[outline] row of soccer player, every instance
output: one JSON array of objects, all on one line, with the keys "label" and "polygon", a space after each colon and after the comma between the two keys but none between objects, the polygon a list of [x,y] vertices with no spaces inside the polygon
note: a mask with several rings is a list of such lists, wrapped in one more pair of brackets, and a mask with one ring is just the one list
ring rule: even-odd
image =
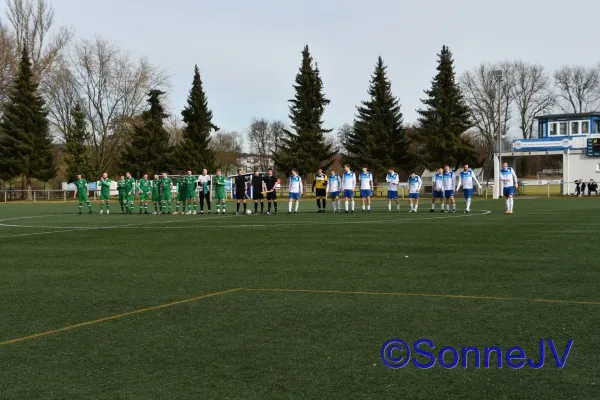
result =
[{"label": "row of soccer player", "polygon": [[[343,174],[339,176],[333,169],[328,177],[320,168],[313,181],[312,190],[316,193],[318,212],[325,212],[328,196],[332,203],[333,212],[341,212],[340,201],[340,192],[345,201],[345,213],[353,213],[355,208],[354,193],[358,181],[363,211],[370,212],[373,187],[373,176],[364,165],[358,178],[349,165],[345,165]],[[139,192],[140,206],[139,213],[148,213],[148,203],[151,196],[154,207],[154,214],[170,214],[172,210],[172,200],[173,182],[164,172],[160,178],[156,174],[153,180],[149,180],[147,174],[136,183],[132,175],[128,173],[117,182],[120,203],[122,213],[133,213],[136,186]],[[450,204],[453,212],[457,212],[454,194],[462,186],[466,204],[465,213],[469,213],[474,185],[482,187],[472,171],[466,163],[458,176],[458,186],[454,172],[446,165],[435,173],[432,179],[433,193],[432,206],[430,212],[434,212],[436,200],[440,199],[442,211],[450,212]],[[258,214],[258,204],[264,213],[264,195],[266,195],[270,214],[272,203],[277,214],[277,190],[279,186],[278,179],[270,168],[265,176],[260,176],[256,170],[249,183],[240,168],[234,181],[237,204],[236,214],[239,214],[242,203],[246,214],[247,210],[246,202],[248,185],[252,185],[254,212]],[[195,178],[190,170],[177,180],[177,192],[176,211],[172,214],[178,214],[181,205],[183,214],[197,214],[196,188],[198,188],[200,203],[200,212],[203,213],[205,201],[210,214],[211,210],[210,194],[211,178],[205,169],[201,175]],[[501,172],[503,191],[507,206],[506,213],[512,213],[514,192],[518,188],[516,173],[504,162]],[[289,179],[289,198],[288,213],[297,212],[304,187],[297,170],[293,169]],[[408,179],[410,212],[417,212],[422,179],[412,171]],[[400,210],[398,192],[399,176],[391,167],[386,177],[388,188],[388,211],[392,210],[392,202],[396,201],[396,209]],[[226,179],[218,169],[215,178],[215,199],[217,203],[217,214],[226,212],[225,192]],[[82,212],[83,202],[87,203],[90,214],[92,210],[88,195],[88,182],[79,175],[75,185],[77,189],[73,197],[79,198],[79,212]],[[110,211],[110,189],[111,181],[105,172],[100,181],[101,213]]]}]

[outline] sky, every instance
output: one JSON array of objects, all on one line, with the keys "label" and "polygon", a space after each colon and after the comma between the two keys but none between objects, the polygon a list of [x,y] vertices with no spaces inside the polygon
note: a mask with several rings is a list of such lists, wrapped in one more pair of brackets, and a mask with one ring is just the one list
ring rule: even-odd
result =
[{"label": "sky", "polygon": [[237,1],[229,0],[52,0],[56,24],[73,27],[77,39],[99,35],[117,43],[136,57],[145,57],[169,74],[172,86],[169,96],[170,108],[178,114],[183,107],[192,81],[194,64],[198,64],[216,125],[225,130],[244,131],[254,118],[280,119],[289,124],[287,100],[293,97],[293,83],[301,62],[301,49],[307,44],[321,71],[326,96],[332,101],[324,114],[324,128],[336,128],[353,121],[357,104],[366,99],[369,80],[378,56],[382,56],[395,94],[401,101],[405,122],[415,123],[423,94],[435,73],[437,55],[444,44],[453,52],[457,74],[481,63],[521,59],[528,62],[541,64],[550,71],[565,65],[596,66],[600,60],[600,49],[598,45],[600,0],[505,0],[498,2],[475,0],[344,0],[304,0],[300,1],[270,0]]}]

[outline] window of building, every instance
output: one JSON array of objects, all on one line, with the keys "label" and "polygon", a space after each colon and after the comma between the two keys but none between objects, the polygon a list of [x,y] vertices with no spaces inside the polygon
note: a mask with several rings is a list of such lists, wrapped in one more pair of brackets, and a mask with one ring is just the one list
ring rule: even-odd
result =
[{"label": "window of building", "polygon": [[581,124],[581,133],[584,134],[588,134],[590,133],[589,128],[589,121],[582,121]]},{"label": "window of building", "polygon": [[558,129],[557,125],[559,124],[555,123],[550,123],[550,129],[549,136],[556,136],[558,133],[557,129]]},{"label": "window of building", "polygon": [[567,123],[565,122],[561,122],[559,125],[559,135],[563,136],[567,134]]},{"label": "window of building", "polygon": [[575,135],[579,134],[579,126],[580,122],[571,122],[571,131],[570,133],[571,135]]}]

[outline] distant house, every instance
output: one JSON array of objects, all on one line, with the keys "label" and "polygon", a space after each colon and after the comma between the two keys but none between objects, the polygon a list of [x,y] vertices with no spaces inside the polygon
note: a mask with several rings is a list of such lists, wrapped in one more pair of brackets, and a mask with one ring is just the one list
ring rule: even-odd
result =
[{"label": "distant house", "polygon": [[261,169],[261,165],[267,165],[272,166],[273,162],[271,158],[264,159],[259,156],[261,155],[250,153],[238,153],[237,157],[238,163],[238,168],[242,168],[244,172],[252,172],[256,168]]}]

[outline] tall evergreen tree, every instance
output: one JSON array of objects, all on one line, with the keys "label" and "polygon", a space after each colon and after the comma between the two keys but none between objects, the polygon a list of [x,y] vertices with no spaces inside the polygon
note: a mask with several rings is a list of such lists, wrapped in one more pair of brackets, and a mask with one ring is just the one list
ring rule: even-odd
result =
[{"label": "tall evergreen tree", "polygon": [[67,132],[65,149],[67,154],[66,158],[68,179],[69,182],[75,182],[77,174],[81,174],[85,179],[89,180],[94,177],[93,170],[91,149],[86,143],[89,139],[89,134],[86,128],[85,115],[79,103],[78,102],[71,112],[72,121]]},{"label": "tall evergreen tree", "polygon": [[210,136],[212,131],[216,132],[220,130],[212,121],[213,116],[212,111],[208,108],[207,97],[203,89],[202,82],[199,71],[198,66],[195,66],[193,82],[187,101],[187,105],[182,112],[183,120],[186,126],[183,132],[183,139],[176,151],[177,155],[176,159],[179,169],[190,169],[198,173],[204,168],[213,171],[216,167],[216,158],[215,153],[210,146],[211,137]]},{"label": "tall evergreen tree", "polygon": [[420,163],[431,169],[436,168],[446,163],[455,168],[464,162],[474,163],[476,159],[475,149],[467,138],[462,135],[472,126],[469,116],[469,110],[459,86],[456,82],[452,54],[447,46],[443,46],[438,59],[437,75],[433,79],[431,89],[424,92],[428,98],[421,100],[425,107],[417,111],[420,116],[418,120],[419,124],[417,131],[416,139],[423,151],[415,155]]},{"label": "tall evergreen tree", "polygon": [[374,174],[381,176],[391,167],[403,168],[407,167],[407,143],[405,139],[403,123],[403,117],[398,99],[392,94],[391,85],[386,73],[386,68],[381,57],[379,57],[370,81],[370,86],[368,92],[370,99],[362,102],[361,106],[357,107],[358,114],[355,119],[354,126],[345,141],[346,154],[342,158],[342,163],[349,163],[354,169],[358,169],[366,163]]},{"label": "tall evergreen tree", "polygon": [[132,137],[121,156],[120,168],[126,172],[131,172],[134,177],[138,178],[147,173],[151,175],[154,173],[169,172],[172,166],[172,148],[169,142],[169,135],[164,126],[164,119],[169,116],[164,112],[164,108],[160,101],[160,97],[164,92],[157,90],[151,90],[148,95],[149,97],[148,101],[150,108],[142,113],[141,120],[135,125]]},{"label": "tall evergreen tree", "polygon": [[33,178],[46,182],[57,174],[53,161],[52,146],[44,100],[38,92],[38,83],[33,79],[32,68],[28,48],[24,46],[22,52],[19,69],[7,101],[4,105],[2,117],[0,124],[0,173],[4,179],[10,179],[22,175],[25,179],[23,186],[30,190]]},{"label": "tall evergreen tree", "polygon": [[295,133],[286,130],[279,151],[274,156],[275,163],[280,170],[288,175],[292,168],[297,168],[301,175],[313,173],[319,168],[328,168],[332,163],[336,152],[331,144],[326,143],[325,134],[332,131],[322,128],[322,119],[325,107],[330,102],[323,92],[323,83],[320,77],[318,66],[314,64],[307,45],[302,52],[302,62],[299,72],[296,77],[294,88],[296,93],[294,99],[289,100],[290,116]]}]

